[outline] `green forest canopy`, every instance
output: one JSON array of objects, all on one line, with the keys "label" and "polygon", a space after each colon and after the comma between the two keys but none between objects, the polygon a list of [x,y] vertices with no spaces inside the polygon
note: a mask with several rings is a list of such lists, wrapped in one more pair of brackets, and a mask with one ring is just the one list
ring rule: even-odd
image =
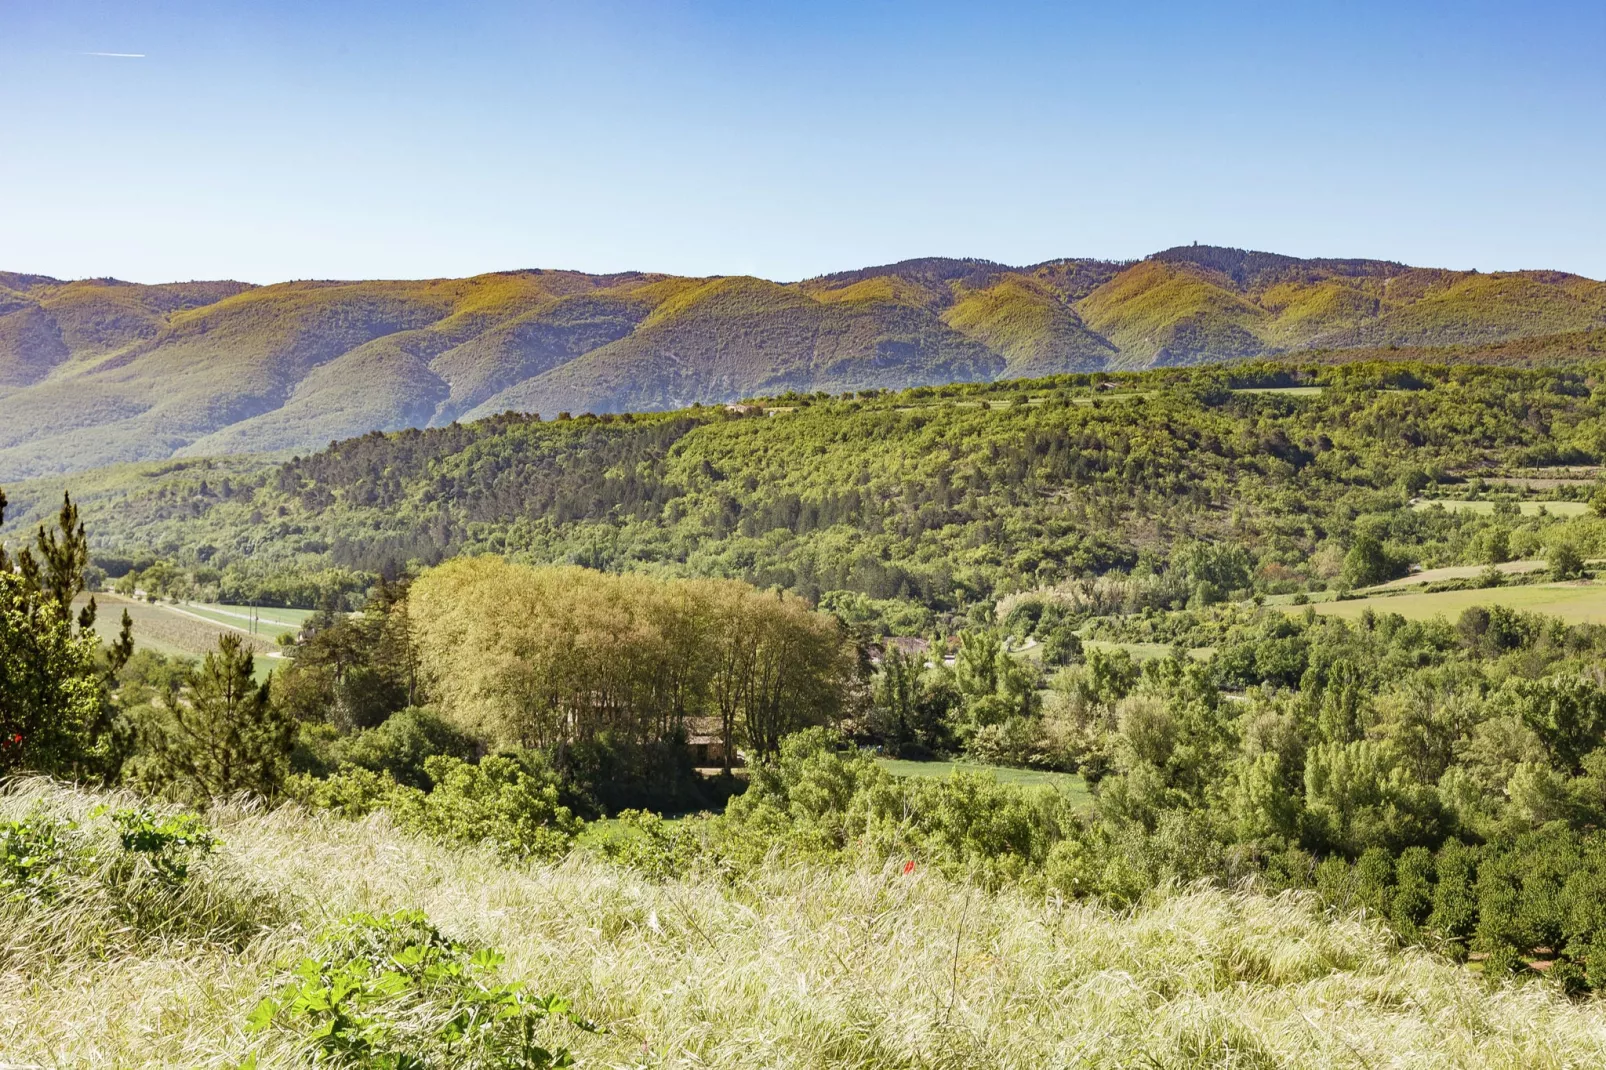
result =
[{"label": "green forest canopy", "polygon": [[[786,589],[891,633],[923,632],[937,619],[1021,591],[1058,586],[1066,599],[1161,607],[1207,598],[1326,590],[1341,582],[1360,587],[1406,569],[1547,556],[1559,540],[1587,555],[1606,552],[1606,531],[1595,517],[1411,509],[1413,500],[1449,498],[1588,500],[1606,443],[1595,365],[1535,369],[1368,363],[1333,366],[1248,365],[833,396],[787,395],[738,411],[703,407],[651,415],[591,416],[546,421],[510,414],[472,424],[362,436],[280,465],[245,459],[198,460],[98,473],[79,490],[104,571],[155,592],[314,607],[330,595],[358,599],[375,577],[474,553],[681,577],[727,577]],[[61,480],[10,488],[27,524],[60,496]],[[1209,560],[1199,544],[1237,547],[1233,561]],[[1587,468],[1554,480],[1556,465]]]}]

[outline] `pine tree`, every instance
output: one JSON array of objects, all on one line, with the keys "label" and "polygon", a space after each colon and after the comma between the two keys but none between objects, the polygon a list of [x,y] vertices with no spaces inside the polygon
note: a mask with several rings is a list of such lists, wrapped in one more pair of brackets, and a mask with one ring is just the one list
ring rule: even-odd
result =
[{"label": "pine tree", "polygon": [[141,775],[152,787],[162,787],[197,803],[246,791],[271,797],[282,788],[296,731],[295,719],[272,704],[268,682],[253,683],[254,657],[240,635],[220,635],[217,649],[207,654],[200,668],[172,686],[159,711],[145,726],[150,762]]},{"label": "pine tree", "polygon": [[[83,572],[89,561],[87,536],[75,505],[65,496],[55,531],[39,528],[33,549],[23,548],[14,559],[0,547],[0,771],[27,769],[70,777],[109,780],[117,775],[131,740],[111,696],[114,678],[133,651],[131,621],[125,610],[120,636],[102,657],[100,639],[93,633],[97,606],[91,597],[74,619],[71,605],[84,588]],[[0,491],[0,523],[4,518],[6,498]]]}]

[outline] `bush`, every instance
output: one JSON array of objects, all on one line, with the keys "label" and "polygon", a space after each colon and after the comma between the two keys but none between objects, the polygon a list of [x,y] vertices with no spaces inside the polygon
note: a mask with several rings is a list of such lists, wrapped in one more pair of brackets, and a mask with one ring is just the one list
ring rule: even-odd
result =
[{"label": "bush", "polygon": [[559,749],[550,758],[561,781],[560,794],[566,806],[591,818],[629,810],[650,810],[670,814],[720,808],[740,784],[733,777],[710,780],[698,774],[690,750],[676,738],[645,744],[604,733],[594,739]]},{"label": "bush", "polygon": [[776,849],[791,857],[834,858],[852,851],[882,862],[888,858],[919,859],[954,875],[990,887],[1020,881],[1037,882],[1056,841],[1080,834],[1081,822],[1066,797],[1048,788],[1028,789],[1001,784],[991,775],[958,772],[947,778],[894,778],[865,756],[843,749],[841,738],[820,729],[789,737],[776,761],[754,766],[750,790],[733,800],[711,834],[711,848],[738,866],[756,864]]},{"label": "bush", "polygon": [[1405,575],[1411,564],[1409,557],[1404,553],[1387,549],[1374,534],[1363,532],[1357,536],[1344,560],[1343,577],[1350,587],[1369,587]]},{"label": "bush", "polygon": [[1559,580],[1569,580],[1578,578],[1584,570],[1584,561],[1576,546],[1567,540],[1556,544],[1549,555],[1548,567],[1553,577]]},{"label": "bush", "polygon": [[689,873],[706,859],[706,818],[690,818],[679,821],[667,821],[658,814],[637,810],[627,810],[622,812],[593,839],[591,845],[595,851],[613,863],[625,866],[656,880],[667,880]]},{"label": "bush", "polygon": [[71,841],[72,826],[40,813],[34,813],[23,819],[0,823],[0,899],[13,902],[27,900],[50,902],[60,893],[64,876],[78,848]]},{"label": "bush", "polygon": [[352,766],[388,774],[399,783],[424,790],[433,786],[425,767],[428,758],[442,755],[464,760],[473,758],[478,748],[475,740],[429,708],[414,707],[397,712],[377,726],[334,740],[323,753],[323,762],[332,767]]},{"label": "bush", "polygon": [[424,770],[433,786],[428,792],[399,783],[387,773],[351,767],[325,780],[296,777],[291,792],[311,806],[330,809],[348,817],[359,817],[379,809],[388,812],[400,828],[443,840],[491,845],[508,856],[549,860],[565,855],[584,824],[559,802],[558,784],[549,771],[533,764],[528,757],[489,756],[476,764],[441,754],[425,759]]},{"label": "bush", "polygon": [[1042,656],[1044,665],[1055,667],[1061,667],[1077,662],[1082,658],[1083,646],[1081,639],[1069,624],[1064,624],[1054,628],[1044,641]]},{"label": "bush", "polygon": [[976,729],[966,748],[967,756],[980,763],[996,765],[1017,766],[1041,764],[1044,748],[1041,722],[1037,719],[1019,716],[1012,716],[1001,722]]},{"label": "bush", "polygon": [[1482,964],[1482,972],[1485,979],[1492,984],[1496,984],[1526,969],[1527,965],[1515,948],[1508,944],[1500,944],[1491,948],[1486,954]]},{"label": "bush", "polygon": [[[322,940],[317,953],[299,962],[277,992],[258,1003],[246,1025],[255,1034],[275,1027],[300,1035],[319,1059],[336,1065],[417,1070],[439,1067],[475,1067],[537,1070],[574,1065],[568,1049],[541,1040],[549,1020],[560,1018],[585,1031],[599,1028],[571,1012],[567,1002],[555,996],[535,997],[524,983],[499,981],[496,976],[504,956],[490,948],[475,950],[445,937],[420,911],[405,911],[386,915],[358,914],[346,918]],[[256,1066],[252,1055],[245,1067]]]},{"label": "bush", "polygon": [[188,877],[191,865],[199,858],[212,853],[219,844],[198,814],[183,811],[162,816],[145,807],[119,809],[111,814],[123,851],[140,858],[163,880],[172,883],[180,883]]}]

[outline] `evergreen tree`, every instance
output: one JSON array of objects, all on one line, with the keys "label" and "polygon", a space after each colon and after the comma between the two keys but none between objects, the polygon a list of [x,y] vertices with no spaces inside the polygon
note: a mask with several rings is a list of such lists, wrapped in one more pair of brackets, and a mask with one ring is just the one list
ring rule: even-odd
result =
[{"label": "evergreen tree", "polygon": [[220,635],[217,649],[207,654],[200,668],[181,682],[175,680],[158,712],[146,725],[149,764],[142,772],[143,780],[196,802],[240,792],[252,792],[271,797],[282,788],[297,727],[291,715],[271,704],[269,683],[253,683],[254,656],[239,635]]},{"label": "evergreen tree", "polygon": [[895,645],[888,643],[883,657],[881,671],[875,679],[873,689],[876,729],[891,753],[898,755],[917,738],[917,704],[919,696],[918,677],[920,667],[916,660],[908,657]]},{"label": "evergreen tree", "polygon": [[[0,547],[0,772],[25,769],[77,778],[110,779],[116,776],[131,740],[111,699],[112,679],[132,653],[131,621],[125,610],[120,636],[103,657],[95,631],[96,605],[92,597],[74,617],[72,604],[84,588],[84,571],[88,563],[88,541],[76,507],[68,496],[59,514],[57,532],[39,528],[33,549],[23,548],[14,559]],[[4,517],[6,498],[0,491],[0,523]]]}]

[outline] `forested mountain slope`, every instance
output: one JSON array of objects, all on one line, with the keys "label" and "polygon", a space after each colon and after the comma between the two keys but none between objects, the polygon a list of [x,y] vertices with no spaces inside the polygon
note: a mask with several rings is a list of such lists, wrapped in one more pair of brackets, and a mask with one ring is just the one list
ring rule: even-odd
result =
[{"label": "forested mountain slope", "polygon": [[[361,593],[374,577],[461,554],[498,553],[520,560],[688,576],[732,576],[832,603],[864,597],[923,620],[1040,585],[1085,584],[1106,576],[1152,586],[1157,600],[1186,602],[1206,572],[1219,594],[1319,589],[1335,578],[1359,532],[1371,532],[1391,557],[1428,567],[1485,563],[1501,537],[1505,556],[1541,556],[1559,518],[1413,509],[1413,499],[1468,495],[1479,479],[1556,466],[1588,466],[1540,493],[1571,498],[1574,516],[1596,492],[1593,474],[1606,459],[1606,399],[1598,364],[1536,369],[1394,363],[1250,364],[938,387],[845,396],[783,395],[746,414],[717,407],[547,420],[513,414],[441,428],[365,435],[280,465],[253,457],[177,460],[6,485],[13,534],[47,519],[67,488],[82,505],[108,572],[165,561],[226,601],[266,600],[313,606],[330,589]],[[1567,537],[1586,555],[1606,554],[1606,523],[1585,515],[1570,521]],[[1228,571],[1188,563],[1191,545],[1227,546],[1234,556]]]},{"label": "forested mountain slope", "polygon": [[1194,245],[1168,250],[1134,264],[1072,259],[1019,268],[979,260],[924,259],[783,284],[747,277],[690,278],[634,273],[601,276],[565,271],[516,271],[455,280],[286,283],[257,287],[227,281],[145,285],[0,273],[0,480],[116,463],[231,452],[303,450],[369,431],[445,425],[509,410],[541,413],[651,411],[795,390],[837,391],[1186,364],[1295,352],[1376,354],[1404,347],[1461,348],[1440,358],[1477,359],[1466,347],[1497,347],[1500,361],[1582,356],[1599,349],[1606,322],[1606,284],[1559,272],[1457,273],[1368,260],[1313,260]]}]

